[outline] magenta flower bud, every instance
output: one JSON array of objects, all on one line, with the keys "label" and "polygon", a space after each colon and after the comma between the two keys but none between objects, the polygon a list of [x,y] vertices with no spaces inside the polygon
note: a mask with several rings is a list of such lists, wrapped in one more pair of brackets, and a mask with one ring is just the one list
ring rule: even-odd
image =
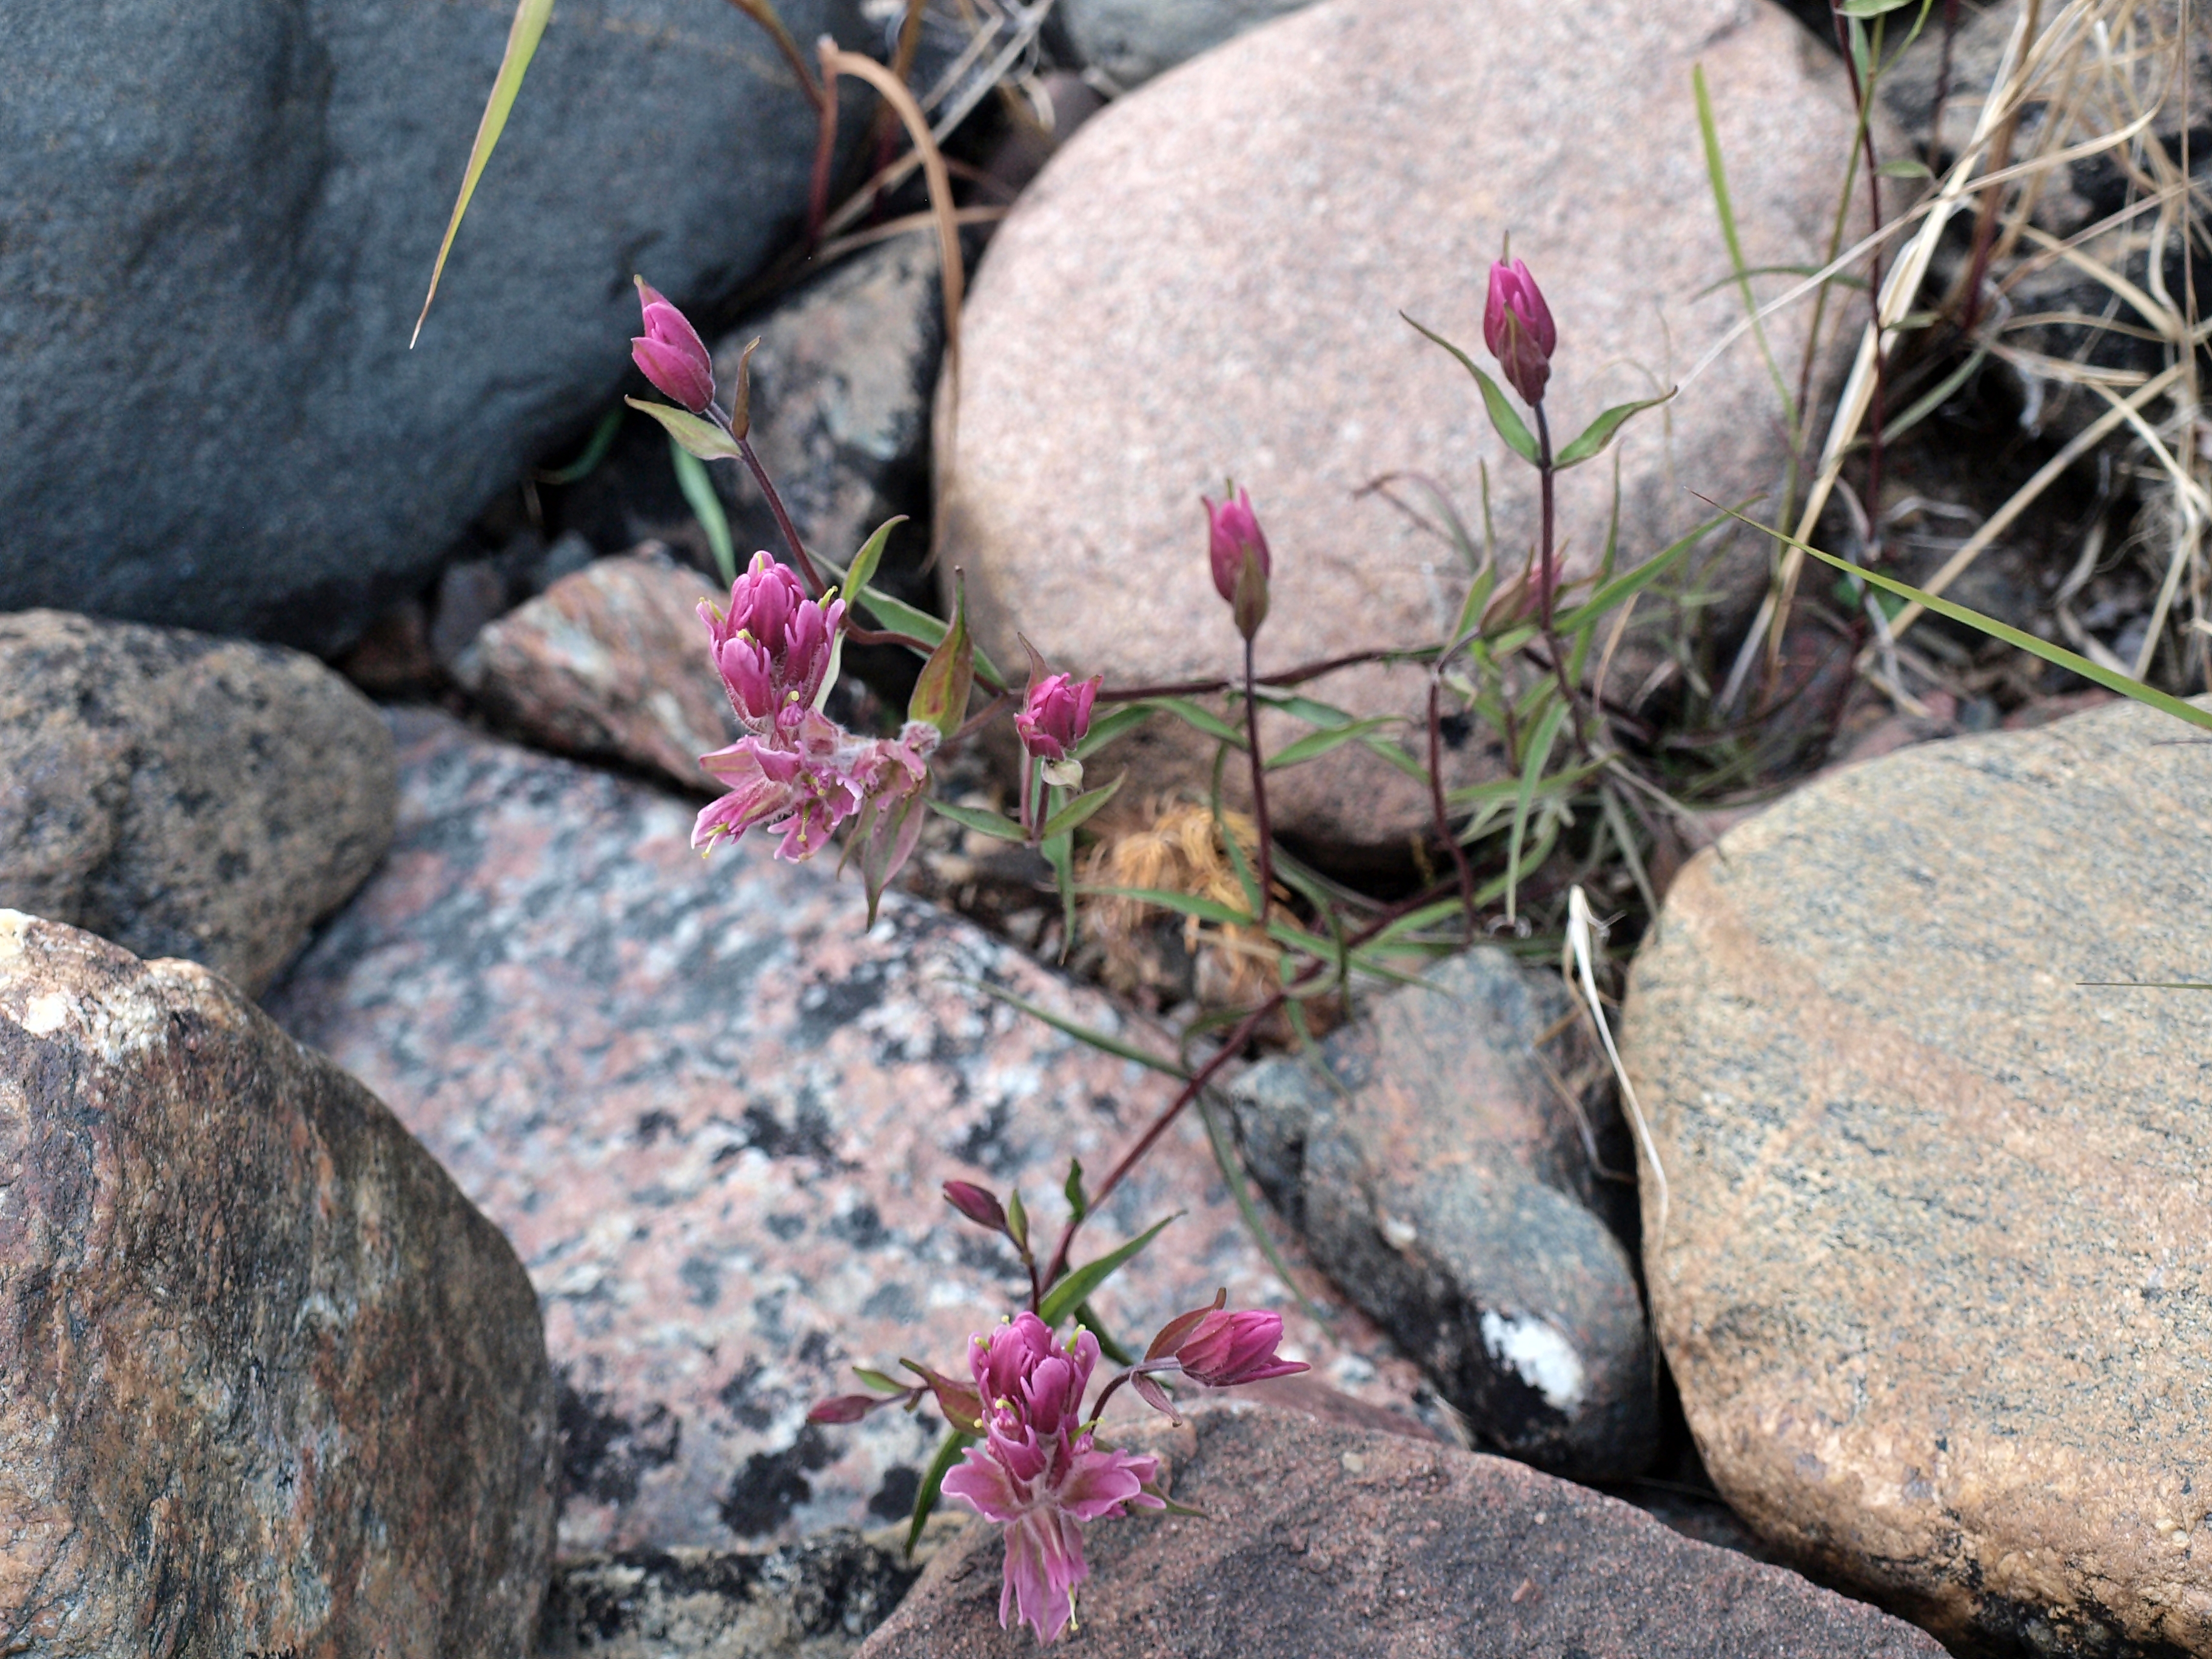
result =
[{"label": "magenta flower bud", "polygon": [[1282,1337],[1282,1320],[1276,1313],[1257,1310],[1231,1312],[1208,1310],[1176,1350],[1176,1359],[1185,1376],[1210,1387],[1229,1387],[1297,1373],[1310,1369],[1304,1363],[1282,1361],[1275,1352]]},{"label": "magenta flower bud", "polygon": [[1023,711],[1016,716],[1015,725],[1026,752],[1049,763],[1062,763],[1088,732],[1094,701],[1103,683],[1103,676],[1073,684],[1069,674],[1060,673],[1042,679],[1030,689]]},{"label": "magenta flower bud", "polygon": [[1239,489],[1234,497],[1217,506],[1210,498],[1201,498],[1208,517],[1212,573],[1217,591],[1231,605],[1239,633],[1249,641],[1267,617],[1272,562],[1267,540],[1259,526],[1247,490]]},{"label": "magenta flower bud", "polygon": [[1540,402],[1549,373],[1549,362],[1557,345],[1557,331],[1545,300],[1522,261],[1494,261],[1490,270],[1483,328],[1486,345],[1499,362],[1507,380],[1532,408]]},{"label": "magenta flower bud", "polygon": [[877,1407],[889,1402],[884,1399],[866,1395],[849,1395],[823,1401],[810,1409],[806,1420],[811,1423],[830,1425],[843,1425],[860,1421]]},{"label": "magenta flower bud", "polygon": [[653,385],[694,415],[704,412],[712,402],[715,390],[711,356],[698,334],[680,312],[641,277],[635,278],[642,307],[644,334],[632,339],[634,362]]},{"label": "magenta flower bud", "polygon": [[993,1193],[975,1184],[959,1181],[949,1181],[944,1184],[943,1195],[962,1215],[975,1224],[989,1231],[1002,1233],[1007,1231],[1007,1217],[1000,1201]]}]

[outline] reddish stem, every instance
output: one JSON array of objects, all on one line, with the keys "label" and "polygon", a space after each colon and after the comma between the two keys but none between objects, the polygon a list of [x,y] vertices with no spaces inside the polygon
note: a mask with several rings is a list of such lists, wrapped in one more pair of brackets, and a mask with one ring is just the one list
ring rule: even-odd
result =
[{"label": "reddish stem", "polygon": [[1244,688],[1248,732],[1248,754],[1255,817],[1260,895],[1257,920],[1263,931],[1266,927],[1272,897],[1272,833],[1264,781],[1265,764],[1260,742],[1255,674],[1255,641],[1250,635],[1246,636]]}]

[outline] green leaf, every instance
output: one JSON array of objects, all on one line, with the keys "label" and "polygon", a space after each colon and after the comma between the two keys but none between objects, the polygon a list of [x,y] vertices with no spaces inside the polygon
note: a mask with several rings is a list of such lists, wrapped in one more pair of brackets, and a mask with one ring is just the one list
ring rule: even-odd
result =
[{"label": "green leaf", "polygon": [[1187,1082],[1188,1075],[1182,1066],[1062,1015],[1059,1015],[988,981],[969,979],[958,982],[1012,1007],[1097,1049]]},{"label": "green leaf", "polygon": [[1532,465],[1539,464],[1539,451],[1535,438],[1508,400],[1505,392],[1464,351],[1401,312],[1401,317],[1425,337],[1450,353],[1478,382],[1492,425],[1509,447]]},{"label": "green leaf", "polygon": [[1173,714],[1201,732],[1228,744],[1241,752],[1246,745],[1245,732],[1188,699],[1178,697],[1164,697],[1149,700],[1153,708]]},{"label": "green leaf", "polygon": [[706,534],[722,581],[726,584],[735,582],[737,572],[734,542],[726,515],[703,462],[685,448],[671,433],[672,463],[681,491]]},{"label": "green leaf", "polygon": [[1111,1277],[1119,1268],[1143,1250],[1165,1226],[1181,1215],[1179,1211],[1103,1256],[1073,1269],[1048,1290],[1038,1307],[1038,1315],[1048,1326],[1056,1327]]},{"label": "green leaf", "polygon": [[1841,0],[1836,8],[1845,16],[1863,19],[1877,17],[1920,3],[1922,0]]},{"label": "green leaf", "polygon": [[1570,711],[1563,701],[1551,703],[1531,740],[1521,781],[1509,842],[1508,862],[1508,884],[1504,893],[1507,920],[1515,918],[1518,868],[1527,823],[1538,781],[1548,760],[1560,726]]},{"label": "green leaf", "polygon": [[1075,940],[1077,927],[1072,835],[1044,838],[1040,849],[1054,872],[1055,886],[1060,898],[1063,915],[1060,958],[1064,962]]},{"label": "green leaf", "polygon": [[1079,1159],[1071,1159],[1069,1172],[1063,1187],[1064,1195],[1069,1206],[1072,1217],[1077,1222],[1083,1220],[1088,1213],[1088,1204],[1084,1185],[1082,1167]]},{"label": "green leaf", "polygon": [[1710,188],[1744,308],[1761,356],[1785,414],[1787,426],[1794,431],[1799,422],[1796,406],[1765,331],[1751,283],[1730,195],[1711,102],[1701,63],[1693,64],[1692,86]]},{"label": "green leaf", "polygon": [[1081,886],[1077,890],[1085,896],[1122,897],[1218,924],[1249,927],[1257,924],[1254,915],[1212,899],[1173,890],[1136,888]]},{"label": "green leaf", "polygon": [[910,698],[906,719],[929,723],[947,737],[957,730],[964,720],[975,675],[974,654],[964,599],[964,580],[957,580],[953,619],[925,663]]},{"label": "green leaf", "polygon": [[1605,616],[1626,599],[1650,586],[1729,517],[1741,517],[1741,514],[1725,507],[1639,566],[1601,586],[1589,599],[1555,618],[1555,629],[1570,633]]},{"label": "green leaf", "polygon": [[503,55],[473,143],[457,200],[438,252],[425,301],[410,342],[410,349],[419,336],[457,233],[479,179],[501,136],[552,10],[552,0],[519,0]]},{"label": "green leaf", "polygon": [[1009,842],[1022,842],[1028,839],[1018,822],[987,809],[966,806],[930,798],[928,803],[930,808],[940,815],[974,830]]},{"label": "green leaf", "polygon": [[1273,708],[1316,727],[1333,730],[1352,723],[1357,717],[1349,711],[1300,694],[1282,692],[1260,687],[1255,693],[1256,701],[1266,707]]},{"label": "green leaf", "polygon": [[1395,723],[1396,717],[1375,717],[1314,732],[1291,744],[1267,758],[1265,769],[1272,771],[1316,758],[1381,727]]},{"label": "green leaf", "polygon": [[900,514],[889,519],[873,532],[855,556],[843,580],[843,589],[850,604],[852,597],[866,588],[874,577],[891,532],[898,525],[907,522],[907,515]]},{"label": "green leaf", "polygon": [[1561,470],[1578,465],[1602,452],[1625,422],[1637,413],[1664,403],[1674,396],[1677,389],[1671,387],[1661,396],[1615,405],[1603,411],[1555,457],[1554,470]]},{"label": "green leaf", "polygon": [[657,419],[678,445],[703,461],[741,458],[737,441],[713,422],[670,404],[625,397],[623,403]]},{"label": "green leaf", "polygon": [[1875,170],[1877,177],[1928,179],[1934,176],[1930,168],[1923,161],[1910,157],[1900,157],[1881,164]]},{"label": "green leaf", "polygon": [[939,1445],[918,1487],[909,1528],[905,1545],[905,1553],[910,1559],[940,1494],[943,1481],[966,1448],[974,1443],[974,1437],[953,1428]]},{"label": "green leaf", "polygon": [[1152,719],[1157,711],[1142,701],[1117,708],[1095,720],[1086,736],[1075,750],[1077,758],[1087,761],[1099,750],[1127,732]]},{"label": "green leaf", "polygon": [[582,451],[574,460],[558,469],[533,471],[532,477],[540,484],[560,487],[572,485],[590,476],[605,459],[618,435],[623,418],[623,409],[618,405],[610,408],[595,426]]},{"label": "green leaf", "polygon": [[1109,785],[1078,795],[1049,817],[1043,827],[1042,836],[1046,838],[1068,835],[1109,803],[1127,777],[1125,774]]}]

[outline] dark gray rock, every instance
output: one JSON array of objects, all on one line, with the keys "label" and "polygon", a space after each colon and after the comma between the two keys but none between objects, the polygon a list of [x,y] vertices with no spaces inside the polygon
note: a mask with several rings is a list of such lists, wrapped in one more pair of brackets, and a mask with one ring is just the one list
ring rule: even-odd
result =
[{"label": "dark gray rock", "polygon": [[373,704],[313,659],[281,648],[216,641],[198,634],[36,611],[0,617],[0,904],[95,932],[144,957],[183,957],[204,963],[256,994],[305,940],[312,922],[344,900],[367,876],[392,837],[397,773],[390,734]]},{"label": "dark gray rock", "polygon": [[[909,234],[862,250],[762,316],[734,329],[715,351],[718,377],[732,385],[746,343],[761,340],[750,360],[753,442],[805,543],[842,566],[878,526],[895,514],[909,515],[887,546],[884,570],[893,589],[926,604],[926,585],[916,574],[928,546],[930,416],[944,337],[939,266],[935,237]],[[783,546],[764,499],[742,467],[724,464],[711,470],[727,503],[739,551]]]},{"label": "dark gray rock", "polygon": [[1255,26],[1307,3],[1307,0],[1061,0],[1054,19],[1084,67],[1103,73],[1115,87],[1127,89]]},{"label": "dark gray rock", "polygon": [[[1368,1020],[1328,1039],[1321,1065],[1280,1058],[1247,1072],[1232,1091],[1240,1137],[1253,1174],[1334,1280],[1412,1356],[1486,1444],[1552,1470],[1586,1480],[1625,1479],[1647,1468],[1656,1445],[1655,1376],[1646,1323],[1629,1254],[1595,1208],[1618,1205],[1593,1175],[1577,1113],[1589,1114],[1594,1071],[1557,978],[1523,969],[1504,951],[1486,947],[1440,965],[1425,989],[1403,989],[1380,1002]],[[1609,1168],[1632,1168],[1614,1119],[1593,1142]]]},{"label": "dark gray rock", "polygon": [[[506,36],[510,5],[422,0],[116,0],[98,22],[40,0],[0,0],[0,609],[48,605],[275,639],[330,653],[349,643],[386,601],[422,583],[469,517],[621,383],[636,320],[633,270],[683,303],[725,292],[792,235],[803,206],[816,123],[763,33],[735,7],[707,0],[572,0],[558,8],[463,229],[418,349],[408,340]],[[854,0],[782,0],[796,37],[866,40]]]},{"label": "dark gray rock", "polygon": [[416,1140],[356,1081],[289,1039],[227,982],[190,962],[144,962],[80,930],[0,909],[0,1652],[52,1659],[121,1656],[361,1656],[362,1659],[521,1659],[532,1635],[552,1562],[555,1396],[533,1293],[514,1252]]},{"label": "dark gray rock", "polygon": [[872,1544],[852,1528],[836,1528],[764,1554],[703,1550],[641,1550],[565,1561],[556,1573],[541,1624],[540,1659],[588,1655],[596,1659],[845,1659],[894,1610],[921,1570],[897,1552]]}]

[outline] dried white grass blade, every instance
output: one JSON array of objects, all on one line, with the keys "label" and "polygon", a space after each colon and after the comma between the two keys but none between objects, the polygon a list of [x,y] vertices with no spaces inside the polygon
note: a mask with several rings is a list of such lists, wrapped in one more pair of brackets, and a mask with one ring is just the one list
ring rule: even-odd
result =
[{"label": "dried white grass blade", "polygon": [[1568,965],[1571,966],[1620,1088],[1644,1156],[1651,1168],[1659,1198],[1657,1227],[1651,1248],[1663,1243],[1669,1210],[1669,1187],[1650,1127],[1615,1045],[1597,988],[1592,963],[1593,916],[1583,889],[1578,884],[1570,889],[1568,922],[1565,940]]}]

